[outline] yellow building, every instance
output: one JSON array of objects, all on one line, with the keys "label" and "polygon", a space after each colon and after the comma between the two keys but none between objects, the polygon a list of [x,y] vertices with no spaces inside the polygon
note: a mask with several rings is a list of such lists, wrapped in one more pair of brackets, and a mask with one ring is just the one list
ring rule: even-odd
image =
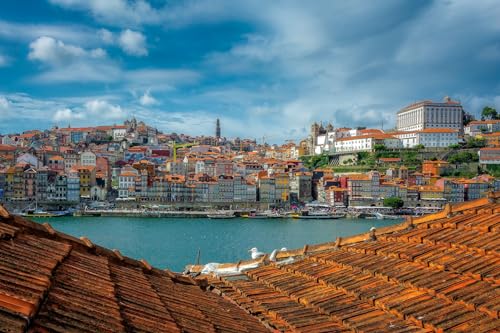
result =
[{"label": "yellow building", "polygon": [[286,173],[276,173],[274,176],[275,180],[276,194],[276,201],[284,202],[288,202],[289,200],[289,181],[290,179],[288,174]]},{"label": "yellow building", "polygon": [[95,185],[96,179],[96,171],[94,166],[84,166],[79,165],[77,168],[80,181],[80,197],[83,198],[90,198],[91,192],[91,187]]},{"label": "yellow building", "polygon": [[18,163],[18,164],[7,169],[6,174],[6,197],[11,200],[24,200],[25,198],[24,173],[24,171],[28,168],[28,164]]},{"label": "yellow building", "polygon": [[420,198],[422,200],[430,200],[443,199],[443,191],[441,188],[434,186],[422,186],[419,188]]}]

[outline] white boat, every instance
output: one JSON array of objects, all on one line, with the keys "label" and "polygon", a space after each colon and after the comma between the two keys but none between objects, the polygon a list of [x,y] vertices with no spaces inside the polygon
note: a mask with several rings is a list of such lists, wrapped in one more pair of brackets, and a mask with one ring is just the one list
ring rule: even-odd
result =
[{"label": "white boat", "polygon": [[257,214],[253,215],[248,215],[248,218],[251,219],[265,219],[269,218],[269,216],[265,214]]},{"label": "white boat", "polygon": [[299,215],[294,218],[305,219],[338,219],[346,217],[346,213],[340,213],[320,212],[309,212],[308,214],[304,215]]},{"label": "white boat", "polygon": [[213,219],[230,219],[235,218],[234,212],[226,212],[222,211],[220,212],[216,212],[208,214],[207,215],[208,218]]},{"label": "white boat", "polygon": [[381,220],[384,219],[399,219],[402,217],[395,215],[387,215],[376,212],[377,213],[374,213],[377,219]]},{"label": "white boat", "polygon": [[67,215],[67,212],[49,212],[41,210],[36,210],[30,212],[22,213],[21,216],[28,217],[44,218],[55,217],[59,217]]},{"label": "white boat", "polygon": [[248,218],[255,219],[269,219],[278,218],[282,218],[283,216],[276,212],[265,212],[261,213],[257,213],[248,215]]}]

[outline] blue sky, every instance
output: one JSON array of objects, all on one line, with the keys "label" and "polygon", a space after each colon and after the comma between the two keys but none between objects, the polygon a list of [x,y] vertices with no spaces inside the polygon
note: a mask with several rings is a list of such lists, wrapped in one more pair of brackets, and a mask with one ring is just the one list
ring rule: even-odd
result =
[{"label": "blue sky", "polygon": [[49,128],[53,126],[79,126],[120,123],[132,116],[145,121],[164,131],[191,134],[213,134],[217,117],[221,119],[223,136],[232,137],[265,138],[272,142],[305,137],[312,121],[332,121],[335,126],[394,126],[395,112],[406,104],[423,99],[441,100],[445,95],[460,100],[467,111],[477,114],[484,105],[500,107],[500,2],[496,0],[472,1],[443,0],[439,1],[286,1],[190,0],[186,1],[134,0],[50,0],[46,1],[0,1],[0,133]]}]

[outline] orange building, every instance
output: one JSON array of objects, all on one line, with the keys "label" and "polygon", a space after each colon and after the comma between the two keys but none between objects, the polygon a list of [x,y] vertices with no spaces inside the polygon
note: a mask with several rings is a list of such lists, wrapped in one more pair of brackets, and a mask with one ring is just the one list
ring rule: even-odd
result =
[{"label": "orange building", "polygon": [[422,172],[424,175],[431,176],[437,176],[441,175],[442,172],[449,167],[449,163],[445,161],[441,161],[439,160],[437,161],[424,161],[422,164]]}]

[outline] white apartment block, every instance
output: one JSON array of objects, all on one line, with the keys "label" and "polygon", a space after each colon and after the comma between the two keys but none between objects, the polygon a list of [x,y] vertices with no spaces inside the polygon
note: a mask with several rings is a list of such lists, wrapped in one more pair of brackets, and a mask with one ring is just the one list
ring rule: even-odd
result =
[{"label": "white apartment block", "polygon": [[429,128],[448,128],[458,130],[461,134],[463,131],[463,109],[460,103],[452,100],[446,96],[444,103],[428,101],[419,102],[408,106],[404,108],[397,113],[397,131],[417,131]]},{"label": "white apartment block", "polygon": [[375,149],[375,145],[380,144],[384,145],[387,148],[400,148],[401,144],[399,139],[391,135],[385,134],[375,134],[371,135],[364,135],[351,137],[347,137],[335,140],[335,151],[339,153],[344,152],[372,151]]},{"label": "white apartment block", "polygon": [[426,147],[441,148],[445,148],[455,144],[459,144],[459,137],[458,130],[455,130],[447,128],[430,128],[419,131],[404,131],[391,134],[401,140],[401,144],[403,148],[412,148],[420,144]]},{"label": "white apartment block", "polygon": [[465,128],[464,131],[466,135],[474,136],[479,135],[484,133],[488,133],[499,132],[500,130],[500,122],[499,118],[494,120],[474,121],[473,121],[468,124]]},{"label": "white apartment block", "polygon": [[87,151],[80,154],[80,164],[83,166],[96,166],[96,156],[93,152]]},{"label": "white apartment block", "polygon": [[126,126],[121,126],[117,127],[114,127],[112,130],[112,136],[114,141],[119,141],[124,139],[127,133],[127,129]]},{"label": "white apartment block", "polygon": [[131,193],[135,192],[135,188],[136,182],[135,180],[138,175],[139,177],[139,172],[131,166],[125,166],[121,171],[119,178],[119,198],[125,198],[129,197]]}]

